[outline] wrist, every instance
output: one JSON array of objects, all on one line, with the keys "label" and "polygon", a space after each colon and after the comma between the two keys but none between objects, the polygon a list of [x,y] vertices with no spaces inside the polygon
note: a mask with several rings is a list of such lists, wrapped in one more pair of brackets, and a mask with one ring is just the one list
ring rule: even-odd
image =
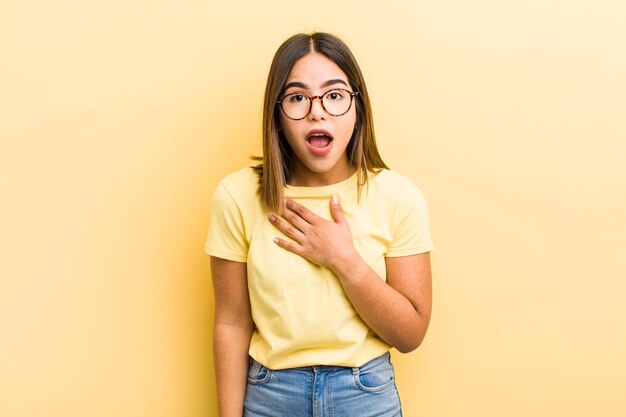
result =
[{"label": "wrist", "polygon": [[358,252],[354,248],[350,248],[350,250],[343,254],[339,254],[333,258],[333,262],[330,266],[330,269],[342,280],[353,278],[361,275],[362,271],[368,268],[368,266]]}]

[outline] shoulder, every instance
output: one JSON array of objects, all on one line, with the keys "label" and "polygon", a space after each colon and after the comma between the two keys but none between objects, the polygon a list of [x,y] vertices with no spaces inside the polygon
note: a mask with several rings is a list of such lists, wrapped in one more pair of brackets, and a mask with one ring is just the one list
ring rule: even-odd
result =
[{"label": "shoulder", "polygon": [[214,203],[220,204],[220,202],[232,201],[238,206],[248,206],[255,205],[257,198],[258,178],[253,166],[247,166],[224,176],[219,183],[214,193]]},{"label": "shoulder", "polygon": [[370,179],[378,182],[385,183],[390,183],[399,182],[404,185],[408,184],[412,184],[412,181],[407,177],[395,171],[387,169],[383,169],[377,173],[370,173]]},{"label": "shoulder", "polygon": [[399,199],[414,197],[419,196],[423,198],[422,192],[414,182],[409,178],[397,172],[388,169],[384,169],[377,173],[370,173],[368,179],[368,186],[372,186],[377,193],[383,194],[390,198],[394,196]]},{"label": "shoulder", "polygon": [[394,223],[400,222],[408,216],[415,214],[422,216],[427,216],[428,209],[426,200],[420,188],[408,177],[394,171],[385,169],[375,174],[371,174],[368,178],[367,195],[367,199],[375,204],[379,212],[387,212]]},{"label": "shoulder", "polygon": [[236,200],[243,198],[255,197],[258,186],[258,177],[253,167],[254,166],[247,166],[242,168],[223,177],[218,186],[218,190],[221,188],[229,194]]},{"label": "shoulder", "polygon": [[258,178],[254,170],[253,166],[247,166],[242,168],[223,177],[219,184],[229,190],[240,190],[244,191],[255,190],[258,186]]}]

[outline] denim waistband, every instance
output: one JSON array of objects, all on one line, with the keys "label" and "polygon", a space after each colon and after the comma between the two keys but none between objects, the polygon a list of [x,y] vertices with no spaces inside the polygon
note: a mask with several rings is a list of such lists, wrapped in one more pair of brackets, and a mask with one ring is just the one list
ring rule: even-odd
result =
[{"label": "denim waistband", "polygon": [[[370,367],[378,365],[381,363],[390,363],[390,352],[385,352],[384,354],[378,357],[373,359],[358,367],[354,367],[335,365],[317,365],[297,367],[292,368],[280,369],[278,371],[290,369],[306,371],[318,372],[338,370],[348,369],[352,369],[354,371],[358,370],[359,368]],[[254,358],[250,357],[250,363],[254,363],[258,366],[262,366],[269,369],[262,364],[255,360]]]}]

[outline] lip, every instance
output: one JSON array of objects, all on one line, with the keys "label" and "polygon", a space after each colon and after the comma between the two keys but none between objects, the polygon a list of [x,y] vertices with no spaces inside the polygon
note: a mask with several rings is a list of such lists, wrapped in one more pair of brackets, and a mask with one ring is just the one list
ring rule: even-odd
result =
[{"label": "lip", "polygon": [[323,129],[313,129],[307,133],[306,137],[307,141],[311,136],[318,134],[322,134],[331,138],[332,141],[333,137],[328,131],[327,131]]},{"label": "lip", "polygon": [[[307,133],[306,138],[306,145],[310,152],[319,157],[325,156],[329,154],[332,148],[333,142],[333,136],[327,131],[323,129],[313,129]],[[327,136],[331,139],[328,145],[322,148],[318,147],[314,147],[308,140],[311,136],[316,135],[321,135],[319,134]]]}]

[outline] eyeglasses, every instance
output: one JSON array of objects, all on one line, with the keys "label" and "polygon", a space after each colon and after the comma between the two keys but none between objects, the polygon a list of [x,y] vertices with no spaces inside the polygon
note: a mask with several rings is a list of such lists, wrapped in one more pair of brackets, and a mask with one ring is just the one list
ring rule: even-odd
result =
[{"label": "eyeglasses", "polygon": [[286,95],[277,101],[286,117],[293,120],[302,120],[308,115],[312,107],[313,100],[319,98],[325,112],[332,116],[341,116],[345,114],[350,110],[353,99],[358,93],[349,91],[344,89],[334,89],[324,93],[323,95],[311,96],[301,93],[294,93]]}]

